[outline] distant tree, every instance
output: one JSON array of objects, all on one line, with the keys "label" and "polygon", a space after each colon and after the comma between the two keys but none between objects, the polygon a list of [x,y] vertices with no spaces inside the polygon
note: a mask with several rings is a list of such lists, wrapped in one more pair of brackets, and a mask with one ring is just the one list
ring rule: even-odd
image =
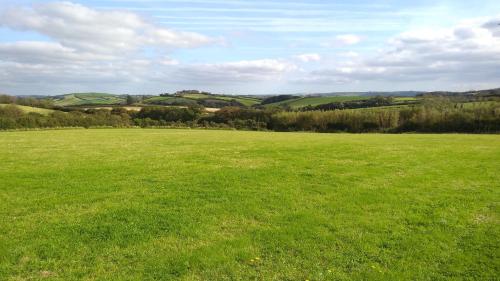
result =
[{"label": "distant tree", "polygon": [[3,104],[11,104],[16,102],[16,98],[12,96],[6,95],[0,95],[0,103]]},{"label": "distant tree", "polygon": [[269,104],[283,101],[293,99],[299,98],[299,96],[289,95],[279,95],[277,96],[272,96],[267,98],[262,101],[262,104]]},{"label": "distant tree", "polygon": [[136,100],[133,96],[129,95],[127,95],[126,102],[127,105],[131,105],[135,103],[136,101]]}]

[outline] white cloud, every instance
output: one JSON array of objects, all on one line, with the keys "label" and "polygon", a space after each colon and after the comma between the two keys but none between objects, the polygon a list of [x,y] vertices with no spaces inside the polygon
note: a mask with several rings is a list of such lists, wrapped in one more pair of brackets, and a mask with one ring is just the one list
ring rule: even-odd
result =
[{"label": "white cloud", "polygon": [[361,39],[359,36],[351,34],[347,34],[343,35],[340,35],[336,36],[336,40],[340,43],[347,45],[353,45],[358,43],[362,40]]},{"label": "white cloud", "polygon": [[335,37],[331,39],[329,39],[325,41],[320,44],[322,47],[329,48],[343,47],[344,46],[355,45],[361,42],[361,38],[357,35],[351,34],[341,34],[343,35],[338,35]]},{"label": "white cloud", "polygon": [[313,53],[306,53],[308,54],[303,54],[295,56],[294,58],[300,61],[305,63],[312,62],[316,62],[321,60],[321,56],[319,54]]},{"label": "white cloud", "polygon": [[452,28],[425,30],[414,30],[402,33],[389,41],[387,46],[376,55],[355,58],[339,63],[335,67],[312,71],[309,77],[301,80],[312,81],[352,83],[358,81],[383,81],[397,83],[419,83],[423,86],[432,81],[445,81],[447,85],[462,84],[465,80],[470,84],[498,83],[500,75],[500,37],[497,33],[498,27],[491,23],[499,23],[500,19],[492,19],[487,21],[479,22],[465,21]]},{"label": "white cloud", "polygon": [[59,43],[53,42],[29,41],[17,41],[19,42],[5,43],[0,43],[0,60],[7,61],[29,63],[33,64],[48,63],[54,64],[61,63],[71,63],[76,64],[90,61],[107,60],[115,58],[111,55],[97,54],[86,52],[77,52],[76,50],[64,46]]},{"label": "white cloud", "polygon": [[484,28],[490,30],[494,36],[499,37],[500,37],[500,15],[499,17],[492,19],[486,22],[481,26]]},{"label": "white cloud", "polygon": [[179,61],[168,57],[165,57],[159,62],[163,65],[170,66],[179,65],[180,62]]},{"label": "white cloud", "polygon": [[165,77],[180,62],[164,55],[174,49],[188,48],[217,43],[220,39],[215,39],[196,33],[176,31],[155,25],[130,12],[109,10],[101,11],[68,2],[54,2],[34,5],[30,8],[17,7],[0,9],[0,26],[19,31],[32,31],[48,37],[51,41],[23,41],[0,43],[0,83],[3,87],[2,91],[18,93],[32,93],[39,90],[43,93],[61,93],[57,91],[94,90],[107,87],[119,89],[122,85],[126,88],[133,83],[138,82],[147,83],[150,78]]},{"label": "white cloud", "polygon": [[340,53],[339,56],[349,58],[356,59],[354,58],[359,58],[360,56],[360,54],[356,52],[352,51],[347,51],[349,52]]},{"label": "white cloud", "polygon": [[177,72],[173,74],[186,78],[192,82],[226,83],[276,80],[281,78],[281,76],[298,69],[294,64],[283,60],[269,59],[263,59],[261,60],[247,60],[223,63],[205,64],[198,64],[181,66]]},{"label": "white cloud", "polygon": [[[173,58],[173,50],[221,43],[219,39],[196,33],[184,32],[158,26],[131,12],[110,9],[98,10],[67,2],[37,4],[31,8],[14,7],[0,12],[0,27],[18,31],[31,31],[43,35],[45,41],[0,42],[0,92],[33,93],[33,89],[40,90],[39,94],[84,91],[112,90],[116,92],[137,89],[143,93],[159,92],[172,85],[210,89],[215,85],[221,90],[236,84],[246,91],[260,87],[268,93],[282,85],[290,85],[289,81],[300,81],[305,91],[320,84],[326,89],[333,83],[349,84],[378,82],[391,87],[398,83],[410,83],[419,87],[440,80],[435,85],[453,85],[466,82],[473,84],[498,84],[500,69],[500,18],[465,21],[452,28],[408,31],[394,37],[377,53],[368,54],[368,49],[357,48],[362,38],[354,34],[343,34],[333,38],[317,37],[312,44],[325,40],[322,45],[330,47],[343,47],[340,53],[331,52],[322,57],[313,50],[308,50],[311,44],[308,38],[296,56],[283,59],[238,60],[229,62],[214,62],[216,55],[201,62],[186,64]],[[297,26],[305,23],[291,18],[285,22],[277,20],[274,24],[278,27],[295,29],[287,24],[293,20]],[[338,25],[334,27],[357,33],[361,25],[348,29]],[[199,56],[188,57],[192,61],[199,61]],[[263,24],[266,32],[273,29]],[[310,25],[311,30],[318,31],[315,25]],[[327,22],[328,26],[337,22]]]},{"label": "white cloud", "polygon": [[164,48],[189,48],[214,43],[218,40],[196,33],[175,31],[157,26],[144,20],[136,14],[124,11],[99,11],[81,5],[68,2],[55,2],[35,5],[31,8],[16,7],[5,10],[0,16],[0,25],[13,29],[35,31],[51,38],[65,47],[81,51],[100,53],[113,53],[134,51],[145,45],[157,46]]}]

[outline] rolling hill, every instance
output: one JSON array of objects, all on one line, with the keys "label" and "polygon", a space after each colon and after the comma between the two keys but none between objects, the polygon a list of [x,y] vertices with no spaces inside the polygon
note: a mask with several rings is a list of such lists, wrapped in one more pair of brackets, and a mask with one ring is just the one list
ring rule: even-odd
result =
[{"label": "rolling hill", "polygon": [[195,103],[209,107],[221,107],[230,105],[239,104],[246,106],[251,106],[255,105],[260,104],[261,100],[257,98],[252,97],[240,96],[235,96],[221,95],[208,93],[195,91],[182,91],[172,95],[164,96],[157,96],[151,97],[143,101],[143,103],[148,104],[171,105],[187,105]]},{"label": "rolling hill", "polygon": [[59,96],[54,97],[54,104],[58,106],[69,106],[92,105],[114,105],[121,104],[125,103],[125,97],[106,93],[73,93],[70,94]]},{"label": "rolling hill", "polygon": [[[462,92],[431,92],[427,93],[414,91],[384,92],[337,92],[292,96],[291,94],[289,99],[268,103],[262,102],[271,97],[280,97],[280,95],[274,96],[225,95],[221,94],[215,94],[194,90],[186,90],[177,92],[173,94],[168,94],[157,96],[145,95],[147,96],[134,96],[136,101],[133,105],[142,106],[154,105],[167,106],[186,106],[198,104],[208,108],[220,108],[228,106],[257,106],[262,105],[266,107],[277,106],[298,109],[309,106],[315,106],[337,102],[346,102],[351,101],[366,100],[378,95],[381,96],[392,96],[394,105],[401,105],[417,103],[419,98],[425,95],[460,96],[467,97],[481,96],[490,97],[498,95],[498,89],[491,90]],[[51,97],[56,106],[113,106],[126,104],[127,95],[118,95],[106,93],[73,93],[69,94]]]},{"label": "rolling hill", "polygon": [[287,100],[275,103],[268,104],[265,106],[289,106],[292,108],[299,108],[304,107],[309,105],[313,106],[330,103],[335,102],[340,102],[358,100],[367,99],[367,97],[359,96],[308,96],[304,97],[301,97],[294,99]]},{"label": "rolling hill", "polygon": [[[15,106],[23,111],[23,112],[28,113],[38,113],[43,115],[47,115],[55,111],[51,109],[49,109],[41,108],[28,106],[18,105],[13,105]],[[0,104],[0,107],[4,107],[10,105],[8,104]]]}]

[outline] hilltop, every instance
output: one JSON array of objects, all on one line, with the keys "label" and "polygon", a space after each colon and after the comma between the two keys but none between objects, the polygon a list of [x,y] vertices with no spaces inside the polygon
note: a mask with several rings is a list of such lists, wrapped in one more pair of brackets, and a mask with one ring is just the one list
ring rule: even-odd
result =
[{"label": "hilltop", "polygon": [[110,94],[106,93],[70,93],[72,94],[61,95],[52,97],[55,105],[62,106],[69,106],[92,105],[113,105],[122,104],[126,102],[126,100],[123,96]]}]

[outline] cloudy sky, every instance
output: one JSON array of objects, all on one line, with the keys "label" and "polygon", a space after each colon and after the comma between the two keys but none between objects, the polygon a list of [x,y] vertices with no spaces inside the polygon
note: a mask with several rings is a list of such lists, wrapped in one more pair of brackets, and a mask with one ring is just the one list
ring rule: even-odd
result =
[{"label": "cloudy sky", "polygon": [[382,0],[185,0],[94,0],[64,2],[15,0],[0,0],[0,92],[11,94],[56,94],[91,91],[136,94],[155,94],[185,89],[197,89],[229,94],[270,94],[345,91],[458,90],[500,87],[500,2],[495,0],[472,1],[468,0]]}]

